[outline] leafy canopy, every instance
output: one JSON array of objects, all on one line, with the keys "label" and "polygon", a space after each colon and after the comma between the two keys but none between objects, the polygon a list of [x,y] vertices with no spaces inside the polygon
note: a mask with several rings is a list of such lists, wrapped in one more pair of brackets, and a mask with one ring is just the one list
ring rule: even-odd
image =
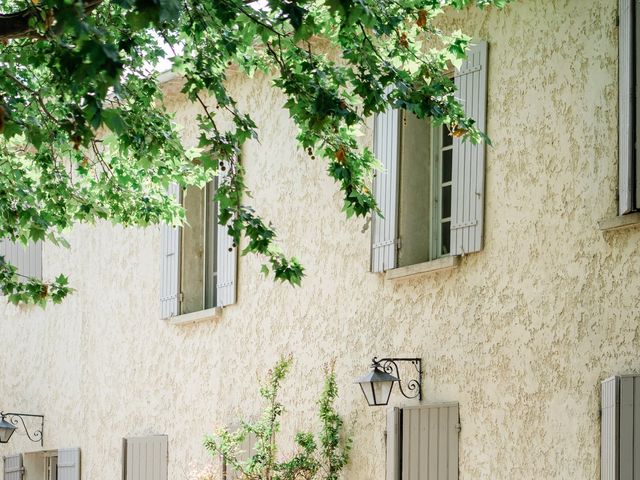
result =
[{"label": "leafy canopy", "polygon": [[[170,183],[202,186],[224,170],[225,174],[215,197],[220,206],[219,220],[239,244],[242,234],[247,240],[243,253],[254,253],[264,258],[263,272],[297,285],[305,272],[296,257],[288,257],[277,247],[275,230],[247,202],[245,174],[239,155],[243,142],[260,135],[249,113],[241,110],[228,89],[227,74],[232,65],[248,77],[260,71],[271,76],[273,87],[286,95],[285,107],[298,127],[297,142],[312,158],[322,157],[343,194],[343,209],[347,216],[366,216],[378,210],[368,185],[377,162],[370,150],[357,144],[359,128],[367,117],[393,106],[448,126],[452,133],[477,143],[484,138],[456,101],[448,70],[463,59],[470,39],[461,32],[445,32],[433,21],[448,8],[504,6],[509,0],[165,0],[0,0],[0,236],[16,241],[43,240],[64,244],[63,234],[74,224],[102,219],[127,226],[163,223],[178,224],[185,219],[183,210],[165,193]],[[199,107],[199,148],[186,150],[172,117],[164,105],[157,65],[169,51],[172,69],[184,77],[184,95]],[[14,267],[0,259],[0,290],[15,303],[60,302],[71,289],[64,274],[49,282],[19,278]],[[220,128],[222,116],[232,120],[232,129]]]}]

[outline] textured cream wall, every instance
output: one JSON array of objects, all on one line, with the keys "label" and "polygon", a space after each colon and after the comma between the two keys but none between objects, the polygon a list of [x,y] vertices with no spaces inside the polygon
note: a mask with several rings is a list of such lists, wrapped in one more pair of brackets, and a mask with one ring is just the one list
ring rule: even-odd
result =
[{"label": "textured cream wall", "polygon": [[[311,161],[293,142],[294,127],[264,78],[237,84],[238,97],[259,123],[262,141],[246,144],[244,159],[257,211],[276,224],[284,250],[302,258],[308,275],[300,289],[262,280],[257,258],[240,259],[238,303],[213,322],[177,327],[158,320],[159,274],[159,236],[157,228],[127,231],[106,225],[79,226],[70,233],[71,251],[45,247],[45,275],[67,272],[77,292],[62,305],[42,310],[0,306],[4,347],[0,353],[0,405],[2,409],[45,413],[45,448],[81,446],[83,480],[110,480],[120,478],[121,437],[149,433],[169,434],[169,478],[185,479],[189,462],[207,459],[200,446],[202,436],[235,414],[250,415],[257,410],[255,381],[286,351],[296,359],[285,388],[291,422],[284,429],[306,428],[321,386],[322,364],[335,359],[340,390],[339,409],[351,423],[355,439],[353,458],[345,478],[352,480],[384,479],[384,410],[368,408],[352,379],[363,372],[374,355],[420,355],[425,363],[425,400],[461,402],[460,479],[599,479],[599,381],[612,374],[639,372],[640,230],[602,234],[595,223],[616,213],[617,34],[615,0],[521,0],[500,13],[474,12],[451,20],[490,44],[488,132],[494,142],[487,155],[485,250],[464,258],[458,270],[393,283],[368,272],[369,234],[361,234],[362,220],[345,220],[337,187],[327,178],[323,161]],[[178,120],[187,123],[186,136],[193,138],[193,112],[177,100]],[[35,448],[18,436],[0,447],[0,454]]]}]

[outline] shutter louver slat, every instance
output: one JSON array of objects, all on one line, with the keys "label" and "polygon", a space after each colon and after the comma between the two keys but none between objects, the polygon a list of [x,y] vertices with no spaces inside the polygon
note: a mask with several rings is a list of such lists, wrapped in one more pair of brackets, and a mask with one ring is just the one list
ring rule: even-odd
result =
[{"label": "shutter louver slat", "polygon": [[633,6],[634,0],[619,0],[619,27],[618,31],[619,41],[619,155],[618,167],[619,171],[618,199],[620,216],[634,210],[634,156],[633,133],[632,129],[634,113],[634,29]]},{"label": "shutter louver slat", "polygon": [[[454,138],[453,145],[452,180],[452,214],[450,254],[459,255],[480,251],[483,245],[485,147],[484,143],[474,145],[467,141],[465,142],[458,138]],[[466,115],[474,119],[478,128],[482,131],[486,131],[486,107],[487,89],[488,47],[486,42],[480,42],[470,47],[467,59],[456,73],[455,80],[459,98]]]},{"label": "shutter louver slat", "polygon": [[80,480],[80,449],[77,448],[58,449],[58,463],[57,461],[58,480]]},{"label": "shutter louver slat", "polygon": [[373,193],[383,217],[376,214],[372,215],[371,272],[382,272],[396,267],[397,243],[397,214],[399,170],[400,128],[400,116],[398,110],[391,109],[383,113],[377,114],[374,121],[374,154],[382,165],[382,171],[377,171],[373,184]]},{"label": "shutter louver slat", "polygon": [[[161,291],[160,295],[161,313],[161,318],[167,318],[179,315],[180,307],[179,303],[180,297],[180,227],[174,227],[163,223],[160,228],[161,236]],[[168,194],[174,197],[179,204],[181,200],[181,188],[176,184],[171,184],[168,189]]]},{"label": "shutter louver slat", "polygon": [[3,480],[22,480],[23,476],[23,459],[21,454],[15,454],[17,455],[4,456]]},{"label": "shutter louver slat", "polygon": [[[218,307],[224,307],[236,303],[237,274],[237,267],[238,247],[234,245],[234,238],[229,234],[227,225],[217,225],[217,268],[216,303]],[[228,172],[228,168],[223,171],[219,170],[219,174],[218,183],[223,182],[225,178],[225,172]],[[234,221],[231,218],[229,222]]]}]

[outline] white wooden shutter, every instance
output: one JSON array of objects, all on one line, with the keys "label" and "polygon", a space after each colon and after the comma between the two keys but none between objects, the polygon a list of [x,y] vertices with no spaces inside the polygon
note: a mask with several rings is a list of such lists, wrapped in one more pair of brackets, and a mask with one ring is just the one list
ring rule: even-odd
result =
[{"label": "white wooden shutter", "polygon": [[634,210],[634,187],[635,183],[634,172],[634,136],[632,130],[635,106],[634,83],[634,23],[633,6],[634,0],[619,0],[619,137],[619,215],[624,214]]},{"label": "white wooden shutter", "polygon": [[[218,225],[217,238],[217,283],[216,302],[218,307],[222,307],[236,303],[236,287],[237,267],[238,247],[234,245],[234,238],[229,234],[227,225]],[[225,182],[225,172],[228,172],[228,168],[223,171],[219,169],[218,183]],[[230,218],[229,222],[234,220]]]},{"label": "white wooden shutter", "polygon": [[386,480],[400,480],[401,466],[401,424],[402,420],[401,413],[401,408],[393,407],[387,410],[386,446]]},{"label": "white wooden shutter", "polygon": [[402,480],[458,480],[458,447],[459,425],[458,404],[442,404],[437,405],[410,407],[403,408],[402,417]]},{"label": "white wooden shutter", "polygon": [[129,438],[125,439],[125,453],[124,480],[167,480],[168,476],[168,435],[153,435],[153,436]]},{"label": "white wooden shutter", "polygon": [[619,436],[618,427],[619,404],[618,389],[618,377],[612,377],[602,381],[601,393],[601,480],[618,480],[618,466],[617,461],[619,444],[618,440]]},{"label": "white wooden shutter", "polygon": [[34,277],[38,279],[42,279],[42,241],[35,242],[30,241],[26,246],[18,242],[12,242],[4,238],[0,242],[0,256],[5,258],[5,262],[9,263],[17,268],[17,273],[26,277]]},{"label": "white wooden shutter", "polygon": [[[180,280],[180,228],[162,224],[161,227],[161,291],[160,295],[161,313],[161,318],[166,318],[179,315]],[[170,184],[168,191],[179,203],[181,200],[181,188],[176,184]]]},{"label": "white wooden shutter", "polygon": [[397,251],[397,224],[400,138],[400,115],[398,110],[390,109],[385,112],[376,115],[374,122],[374,154],[382,165],[382,170],[377,172],[373,184],[373,193],[382,215],[373,214],[372,223],[371,272],[382,272],[396,267]]},{"label": "white wooden shutter", "polygon": [[57,465],[58,473],[57,480],[80,480],[80,448],[68,448],[66,449],[58,449],[58,456]]},{"label": "white wooden shutter", "polygon": [[23,476],[23,460],[21,454],[14,455],[6,456],[4,458],[3,480],[22,480]]},{"label": "white wooden shutter", "polygon": [[[483,234],[485,153],[485,143],[474,145],[469,141],[463,142],[459,138],[455,138],[453,144],[452,185],[452,214],[450,251],[452,255],[461,255],[482,250]],[[455,75],[455,82],[460,100],[466,115],[474,119],[478,128],[482,131],[486,130],[487,73],[488,67],[488,47],[486,42],[479,42],[470,47],[467,58]]]}]

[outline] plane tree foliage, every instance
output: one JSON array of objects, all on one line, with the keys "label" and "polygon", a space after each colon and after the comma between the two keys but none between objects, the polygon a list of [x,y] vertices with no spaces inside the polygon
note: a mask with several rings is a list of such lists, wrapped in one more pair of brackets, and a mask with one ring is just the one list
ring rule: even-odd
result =
[{"label": "plane tree foliage", "polygon": [[[267,74],[286,100],[283,106],[297,126],[297,143],[311,161],[322,159],[344,195],[342,207],[347,216],[367,217],[378,210],[369,187],[377,162],[371,150],[357,143],[365,119],[392,106],[448,126],[451,133],[473,142],[486,140],[456,99],[450,69],[461,62],[471,38],[461,32],[440,29],[437,18],[449,9],[504,7],[508,0],[0,0],[0,238],[23,242],[39,240],[65,245],[64,235],[75,224],[104,220],[127,226],[145,226],[165,222],[178,225],[184,220],[184,210],[166,193],[168,185],[201,186],[222,173],[215,199],[219,202],[220,218],[239,246],[244,235],[243,252],[260,255],[264,274],[298,285],[305,273],[300,261],[278,248],[275,227],[252,207],[240,154],[243,142],[261,137],[251,113],[242,109],[230,91],[229,70],[245,75]],[[59,302],[72,290],[64,273],[49,279],[22,278],[11,264],[0,258],[0,291],[15,303]],[[198,107],[199,145],[188,149],[181,141],[179,126],[164,105],[159,65],[168,58],[172,70],[184,78],[183,94]]]}]

